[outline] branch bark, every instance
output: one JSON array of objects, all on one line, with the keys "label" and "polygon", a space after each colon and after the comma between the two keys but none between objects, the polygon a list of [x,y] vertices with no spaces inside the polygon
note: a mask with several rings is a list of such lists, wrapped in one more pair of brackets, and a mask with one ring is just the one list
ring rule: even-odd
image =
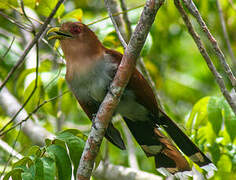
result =
[{"label": "branch bark", "polygon": [[[155,83],[153,81],[148,71],[145,66],[143,59],[140,57],[137,63],[137,66],[138,68],[144,76],[148,82],[151,87],[153,91],[157,102],[160,108],[162,109],[162,104],[161,104],[159,96],[155,87]],[[125,40],[120,31],[121,28],[117,25],[116,19],[113,18],[113,13],[118,14],[118,12],[113,12],[112,14],[109,4],[112,4],[114,1],[109,2],[108,0],[105,0],[105,4],[107,7],[108,12],[115,29],[118,37],[120,41],[124,48],[128,47],[127,46],[127,40]],[[129,21],[128,17],[127,16],[124,20],[124,21],[126,25],[129,30],[127,32],[127,37],[129,37],[132,35],[128,33],[132,33],[131,24]],[[120,0],[121,2],[122,9],[125,11],[126,7],[126,5],[124,2],[124,0]],[[115,4],[111,5],[114,6],[114,5]],[[118,9],[117,7],[116,9]]]},{"label": "branch bark", "polygon": [[224,19],[221,5],[219,1],[220,0],[216,0],[216,2],[219,14],[220,20],[221,25],[225,41],[226,41],[227,46],[231,59],[233,66],[234,67],[236,67],[236,59],[231,46],[228,33],[227,31],[226,24]]},{"label": "branch bark", "polygon": [[[55,136],[42,127],[34,123],[32,119],[28,119],[27,121],[22,124],[22,130],[31,140],[34,143],[41,146],[45,144],[44,143],[45,138],[52,138]],[[8,91],[6,87],[4,87],[1,92],[0,95],[0,105],[5,111],[9,116],[14,116],[15,114],[21,107],[20,103],[16,100],[14,96]],[[28,117],[28,116],[27,112],[23,109],[18,115],[15,119],[14,122],[16,124],[21,123],[22,120]]]},{"label": "branch bark", "polygon": [[99,179],[108,180],[148,180],[162,180],[163,178],[159,176],[149,173],[135,169],[121,166],[115,165],[108,163],[101,162],[96,170],[93,174],[94,177]]},{"label": "branch bark", "polygon": [[236,114],[236,104],[233,100],[225,85],[224,81],[222,77],[215,67],[212,61],[203,44],[200,38],[200,37],[195,31],[192,24],[187,15],[184,9],[179,0],[174,0],[176,6],[179,12],[187,27],[190,34],[194,40],[201,54],[205,60],[215,79],[219,86],[222,93],[231,107],[235,114]]},{"label": "branch bark", "polygon": [[21,154],[16,151],[9,145],[4,141],[0,139],[0,148],[4,150],[6,152],[12,156],[17,158],[18,159],[22,159],[23,157]]},{"label": "branch bark", "polygon": [[18,60],[17,62],[10,71],[4,81],[1,83],[0,88],[0,93],[2,89],[6,84],[9,80],[13,74],[17,69],[24,61],[26,56],[35,44],[40,41],[40,38],[42,34],[43,34],[47,27],[50,22],[60,6],[64,1],[65,0],[59,0],[55,7],[52,11],[51,13],[46,19],[44,23],[41,27],[41,28],[34,38],[29,44],[24,51],[21,56]]},{"label": "branch bark", "polygon": [[231,69],[226,61],[225,57],[216,40],[211,33],[203,19],[197,8],[192,0],[183,0],[183,1],[185,5],[189,11],[195,18],[199,24],[203,31],[206,35],[210,42],[217,57],[219,58],[220,62],[222,65],[226,74],[231,82],[232,85],[236,92],[236,79]]},{"label": "branch bark", "polygon": [[136,63],[136,61],[145,42],[147,36],[150,30],[151,26],[154,21],[156,13],[164,1],[165,0],[147,0],[146,4],[143,11],[137,26],[136,27],[134,32],[131,37],[131,39],[126,49],[120,65],[113,81],[111,84],[110,89],[105,98],[100,106],[97,114],[94,120],[93,119],[94,125],[92,127],[83,152],[78,170],[78,180],[86,180],[90,179],[91,174],[93,167],[94,161],[99,151],[100,146],[105,133],[106,129],[113,114],[115,108],[118,104],[125,87],[128,82]]}]

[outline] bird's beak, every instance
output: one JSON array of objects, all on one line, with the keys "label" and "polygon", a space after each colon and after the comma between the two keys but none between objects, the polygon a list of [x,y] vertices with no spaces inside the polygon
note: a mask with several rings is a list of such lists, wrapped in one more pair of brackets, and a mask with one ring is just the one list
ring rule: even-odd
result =
[{"label": "bird's beak", "polygon": [[56,33],[56,35],[52,35],[48,37],[48,40],[56,39],[71,38],[72,36],[72,35],[66,32],[61,31],[60,28],[61,27],[56,27],[52,28],[47,31],[47,35],[50,33]]}]

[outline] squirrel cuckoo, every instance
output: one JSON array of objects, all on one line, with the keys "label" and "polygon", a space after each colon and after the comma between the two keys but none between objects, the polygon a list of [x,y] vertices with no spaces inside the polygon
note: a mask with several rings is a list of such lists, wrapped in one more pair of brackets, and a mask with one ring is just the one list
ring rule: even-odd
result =
[{"label": "squirrel cuckoo", "polygon": [[[167,137],[159,130],[162,126],[182,152],[186,155],[195,163],[207,171],[216,169],[209,159],[185,134],[164,112],[159,109],[152,90],[147,82],[139,71],[135,69],[117,107],[114,113],[119,113],[124,119],[128,127],[139,144],[148,157],[154,155],[156,168],[166,174],[173,174],[180,172],[191,170],[188,162],[168,137]],[[97,113],[99,106],[103,100],[107,92],[122,58],[122,54],[116,51],[104,47],[97,37],[94,32],[90,30],[87,26],[79,22],[66,22],[60,27],[56,27],[49,30],[48,33],[54,32],[57,35],[53,35],[48,39],[59,39],[66,61],[66,79],[68,84],[74,95],[85,112],[92,121],[93,115]],[[118,130],[113,126],[111,121],[105,135],[108,140],[121,149],[125,149],[125,146]]]}]

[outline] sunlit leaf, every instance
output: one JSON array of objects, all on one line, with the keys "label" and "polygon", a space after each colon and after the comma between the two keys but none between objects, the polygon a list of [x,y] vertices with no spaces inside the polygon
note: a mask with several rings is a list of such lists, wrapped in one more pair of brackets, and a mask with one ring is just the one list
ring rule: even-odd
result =
[{"label": "sunlit leaf", "polygon": [[214,131],[215,131],[216,134],[218,134],[221,128],[223,120],[222,114],[222,110],[220,98],[216,97],[211,97],[208,102],[207,109],[208,115],[208,119],[212,126]]},{"label": "sunlit leaf", "polygon": [[17,7],[18,5],[18,4],[17,0],[0,0],[0,8],[3,9],[7,9],[11,8],[11,6]]},{"label": "sunlit leaf", "polygon": [[61,19],[63,22],[68,21],[80,21],[81,23],[82,19],[83,13],[82,9],[76,9],[64,15]]},{"label": "sunlit leaf", "polygon": [[190,130],[193,128],[196,129],[198,129],[200,125],[204,125],[206,124],[208,119],[207,108],[208,102],[210,98],[211,97],[205,97],[201,99],[200,99],[194,106],[191,113],[186,125],[186,128]]},{"label": "sunlit leaf", "polygon": [[43,157],[42,159],[44,170],[44,180],[54,180],[56,175],[56,165],[55,161],[51,158],[47,157]]},{"label": "sunlit leaf", "polygon": [[65,141],[69,150],[70,157],[73,163],[74,167],[74,177],[76,177],[77,170],[83,150],[85,145],[85,141],[80,138],[76,137],[79,136],[81,136],[82,133],[76,129],[69,129],[71,130],[67,130],[60,133],[57,137],[58,138]]},{"label": "sunlit leaf", "polygon": [[45,179],[44,176],[44,169],[43,165],[44,165],[41,159],[40,158],[36,158],[35,163],[35,180],[44,180]]},{"label": "sunlit leaf", "polygon": [[[59,0],[40,0],[39,3],[38,7],[37,5],[36,7],[36,11],[41,15],[48,17],[49,15],[55,7],[58,1]],[[60,16],[64,13],[64,5],[62,4],[59,8],[54,16],[56,18]]]},{"label": "sunlit leaf", "polygon": [[38,84],[36,89],[33,95],[31,96],[30,96],[31,94],[35,88],[35,83],[36,81],[34,80],[30,83],[24,92],[24,101],[25,101],[30,97],[30,99],[25,107],[25,109],[29,112],[33,111],[37,106],[40,102],[41,95],[43,88],[42,90],[42,85],[41,80],[39,75],[38,78]]},{"label": "sunlit leaf", "polygon": [[236,131],[236,117],[234,113],[229,105],[223,97],[220,102],[222,104],[224,113],[225,125],[227,132],[228,132],[232,142],[233,142],[236,136],[235,129]]},{"label": "sunlit leaf", "polygon": [[222,154],[219,161],[218,160],[217,166],[220,167],[220,171],[229,172],[231,172],[232,167],[232,163],[230,157],[224,154]]},{"label": "sunlit leaf", "polygon": [[58,176],[59,180],[71,180],[72,170],[72,169],[69,157],[65,149],[63,147],[54,144],[48,147],[47,146],[47,151],[53,153],[55,157],[56,161],[56,165],[58,170]]},{"label": "sunlit leaf", "polygon": [[4,176],[3,180],[7,180],[11,177],[15,177],[13,178],[18,179],[20,180],[21,178],[21,174],[23,171],[23,169],[14,169],[8,173]]}]

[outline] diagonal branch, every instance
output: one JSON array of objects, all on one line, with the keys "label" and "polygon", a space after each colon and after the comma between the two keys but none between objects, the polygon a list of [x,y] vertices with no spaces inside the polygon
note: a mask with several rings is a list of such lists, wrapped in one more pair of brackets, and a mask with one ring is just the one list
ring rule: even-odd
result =
[{"label": "diagonal branch", "polygon": [[139,170],[133,168],[129,168],[117,165],[114,165],[110,163],[107,163],[101,162],[95,172],[93,172],[93,176],[97,179],[109,180],[113,179],[111,180],[160,180],[164,179],[160,176],[155,175],[151,173],[149,173]]},{"label": "diagonal branch", "polygon": [[184,9],[179,0],[174,0],[175,4],[185,23],[187,27],[190,34],[194,40],[201,54],[205,60],[215,79],[219,86],[222,93],[231,107],[235,114],[236,114],[236,104],[233,100],[225,85],[224,81],[222,77],[215,67],[212,61],[203,44],[200,38],[200,37],[195,31],[192,24],[187,15]]},{"label": "diagonal branch", "polygon": [[[28,118],[28,120],[22,124],[22,130],[31,140],[34,144],[43,145],[44,143],[45,138],[49,138],[54,137],[52,134],[45,129],[38,125],[34,123],[29,114],[23,109],[19,114],[14,121],[15,124],[21,123],[22,120]],[[5,111],[8,116],[12,116],[14,115],[16,111],[18,111],[21,106],[20,104],[14,96],[10,93],[6,87],[4,87],[1,92],[0,95],[0,104],[1,108]],[[1,80],[0,82],[1,84]]]},{"label": "diagonal branch", "polygon": [[219,14],[221,26],[223,31],[224,38],[226,42],[227,46],[231,59],[233,66],[234,67],[236,67],[236,59],[230,43],[229,36],[227,31],[226,24],[224,19],[221,5],[219,1],[220,0],[216,0],[216,2]]},{"label": "diagonal branch", "polygon": [[226,74],[231,82],[232,85],[235,91],[236,91],[236,79],[231,69],[226,61],[225,57],[216,40],[211,33],[203,19],[197,8],[192,0],[183,0],[183,1],[185,5],[193,16],[194,16],[202,29],[206,35],[210,42],[216,55],[219,59],[226,73]]},{"label": "diagonal branch", "polygon": [[110,1],[112,0],[104,0],[104,2],[106,6],[109,16],[114,26],[118,37],[123,47],[126,48],[127,46],[127,44],[120,30],[121,28],[118,27],[118,23],[116,22],[120,22],[118,21],[122,22],[120,18],[116,17],[116,20],[113,16],[112,10],[111,8],[113,1],[114,0]]},{"label": "diagonal branch", "polygon": [[40,38],[42,34],[43,34],[47,27],[50,22],[60,6],[64,1],[65,0],[59,0],[55,7],[52,11],[51,13],[46,19],[44,23],[41,27],[41,28],[34,38],[29,44],[26,48],[21,56],[18,60],[17,62],[10,71],[7,76],[4,80],[0,86],[0,92],[2,89],[6,84],[9,80],[13,74],[17,69],[24,61],[26,56],[35,44],[40,41]]},{"label": "diagonal branch", "polygon": [[[146,79],[151,87],[153,91],[157,102],[160,108],[162,108],[162,104],[161,104],[159,96],[155,87],[155,84],[152,79],[148,71],[145,66],[143,59],[140,57],[138,61],[137,65],[139,69]],[[115,19],[112,17],[115,15],[113,15],[109,6],[113,1],[109,3],[109,1],[107,0],[105,0],[105,4],[107,7],[107,11],[108,9],[109,16],[113,24],[118,37],[123,47],[126,48],[127,46],[127,44],[120,31],[120,27],[118,27],[118,26]],[[125,36],[129,37],[132,35],[128,33],[132,33],[131,25],[129,21],[128,16],[125,22],[128,27],[126,27],[131,30],[129,31],[128,29],[127,35]],[[128,9],[126,7],[126,3],[125,5],[124,0],[120,0],[122,5],[124,9]],[[116,14],[117,14],[117,12],[113,12]]]},{"label": "diagonal branch", "polygon": [[157,12],[161,5],[163,4],[164,0],[147,0],[142,14],[129,43],[126,49],[118,70],[112,83],[111,82],[110,90],[107,94],[105,98],[100,106],[97,114],[94,120],[94,126],[92,126],[91,131],[87,140],[80,162],[78,170],[78,180],[86,180],[90,179],[91,174],[96,156],[97,156],[103,138],[107,127],[113,114],[115,108],[118,104],[123,91],[129,80],[131,76],[136,63],[136,61],[145,42],[147,36],[150,30],[151,26],[154,21]]}]

